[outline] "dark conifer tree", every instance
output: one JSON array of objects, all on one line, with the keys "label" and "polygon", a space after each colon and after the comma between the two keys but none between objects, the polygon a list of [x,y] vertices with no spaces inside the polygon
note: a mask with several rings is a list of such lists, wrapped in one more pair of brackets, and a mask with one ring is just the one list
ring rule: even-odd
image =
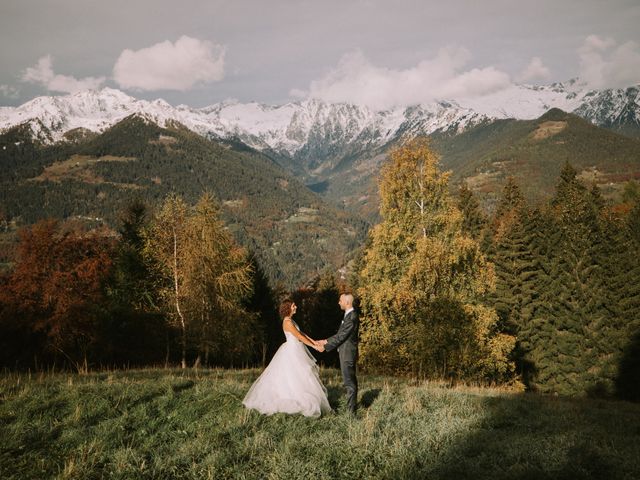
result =
[{"label": "dark conifer tree", "polygon": [[633,401],[640,401],[640,256],[640,197],[632,198],[632,206],[619,231],[621,241],[617,242],[618,250],[615,258],[617,262],[617,289],[620,313],[625,323],[619,339],[621,351],[616,374],[616,393],[621,398]]},{"label": "dark conifer tree", "polygon": [[491,295],[491,300],[500,318],[501,329],[515,335],[522,320],[522,309],[529,303],[530,289],[527,283],[529,277],[528,273],[533,269],[533,262],[530,243],[531,237],[527,228],[527,219],[528,213],[519,188],[511,177],[506,184],[492,224],[489,257],[495,266],[496,278],[496,290]]},{"label": "dark conifer tree", "polygon": [[171,349],[168,344],[173,336],[167,330],[162,312],[157,308],[158,302],[155,294],[153,270],[149,268],[143,253],[143,240],[142,233],[147,221],[147,206],[140,200],[134,200],[125,207],[120,214],[119,238],[114,257],[114,265],[107,289],[110,304],[109,313],[102,324],[101,356],[105,363],[119,365],[158,363],[166,359],[166,355]]},{"label": "dark conifer tree", "polygon": [[282,330],[281,320],[278,313],[278,301],[276,293],[270,286],[266,275],[254,255],[250,255],[250,261],[254,273],[252,279],[252,293],[245,303],[245,308],[257,316],[257,326],[259,330],[256,340],[260,348],[256,353],[253,360],[255,364],[265,366],[273,356],[283,341],[284,337]]},{"label": "dark conifer tree", "polygon": [[605,282],[607,259],[605,238],[601,222],[602,203],[597,190],[589,191],[576,177],[576,172],[568,163],[562,171],[556,193],[551,202],[548,219],[549,232],[546,248],[546,258],[543,262],[546,282],[539,285],[541,300],[540,304],[533,314],[527,338],[527,360],[534,366],[536,374],[532,385],[540,390],[569,394],[579,394],[587,391],[600,390],[610,391],[612,384],[611,365],[610,358],[616,353],[611,344],[620,328],[619,319],[610,307],[614,302]]},{"label": "dark conifer tree", "polygon": [[481,209],[478,201],[472,191],[465,182],[462,182],[459,189],[458,196],[458,207],[463,216],[462,226],[462,230],[476,240],[480,240],[487,225],[487,220]]}]

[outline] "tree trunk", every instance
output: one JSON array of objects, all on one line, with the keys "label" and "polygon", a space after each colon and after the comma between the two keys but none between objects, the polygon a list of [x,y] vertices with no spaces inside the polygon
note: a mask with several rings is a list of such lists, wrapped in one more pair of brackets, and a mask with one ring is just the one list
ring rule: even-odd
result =
[{"label": "tree trunk", "polygon": [[267,349],[267,345],[264,341],[262,344],[262,367],[264,368],[266,364]]},{"label": "tree trunk", "polygon": [[174,278],[174,289],[176,310],[180,319],[182,336],[181,340],[182,352],[181,365],[182,369],[186,369],[186,324],[185,319],[180,307],[179,296],[178,268],[177,253],[177,233],[174,227],[173,231],[174,249],[173,256],[174,264],[173,268]]}]

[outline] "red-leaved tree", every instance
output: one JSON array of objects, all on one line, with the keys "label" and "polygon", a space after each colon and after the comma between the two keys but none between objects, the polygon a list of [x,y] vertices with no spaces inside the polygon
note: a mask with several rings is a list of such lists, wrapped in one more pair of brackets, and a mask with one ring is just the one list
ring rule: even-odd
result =
[{"label": "red-leaved tree", "polygon": [[114,239],[103,230],[86,232],[54,220],[45,220],[20,231],[16,265],[4,282],[4,288],[0,296],[3,321],[10,331],[27,333],[44,342],[43,349],[62,356],[80,371],[86,371],[88,355],[99,334],[99,321],[104,302],[104,284],[110,273]]}]

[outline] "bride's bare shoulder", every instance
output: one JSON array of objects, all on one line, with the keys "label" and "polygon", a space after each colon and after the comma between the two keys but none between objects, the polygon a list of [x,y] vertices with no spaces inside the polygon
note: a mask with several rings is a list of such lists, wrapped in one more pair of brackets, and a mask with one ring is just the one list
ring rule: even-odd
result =
[{"label": "bride's bare shoulder", "polygon": [[289,318],[284,318],[282,322],[282,326],[286,329],[288,327],[293,327],[293,321]]}]

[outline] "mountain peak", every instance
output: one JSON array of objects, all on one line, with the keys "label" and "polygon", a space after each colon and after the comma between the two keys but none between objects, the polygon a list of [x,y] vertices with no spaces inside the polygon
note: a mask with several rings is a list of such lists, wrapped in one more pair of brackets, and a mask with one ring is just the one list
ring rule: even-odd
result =
[{"label": "mountain peak", "polygon": [[554,107],[549,110],[538,119],[544,121],[564,121],[568,119],[571,115],[564,111],[559,108]]}]

